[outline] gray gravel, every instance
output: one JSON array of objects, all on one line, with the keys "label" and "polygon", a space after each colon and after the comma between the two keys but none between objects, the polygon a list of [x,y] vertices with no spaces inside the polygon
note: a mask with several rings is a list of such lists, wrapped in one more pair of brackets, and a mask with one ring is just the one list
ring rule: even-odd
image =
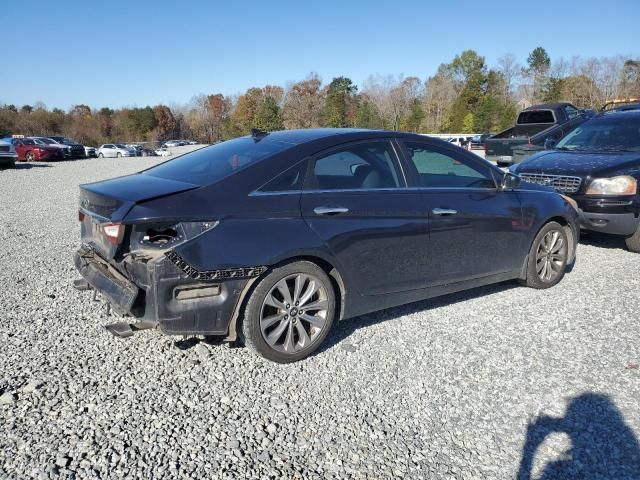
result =
[{"label": "gray gravel", "polygon": [[105,332],[104,306],[69,286],[76,275],[70,258],[78,243],[77,184],[132,172],[159,161],[139,158],[36,164],[0,174],[0,478],[357,478],[449,478],[470,479],[517,478],[520,467],[544,478],[640,478],[640,454],[636,438],[640,432],[640,372],[639,321],[640,257],[623,250],[621,241],[595,238],[581,242],[576,266],[560,285],[546,292],[504,284],[384,311],[339,324],[320,353],[300,363],[283,366],[266,362],[245,349],[194,340],[184,341],[149,330],[122,341]]}]

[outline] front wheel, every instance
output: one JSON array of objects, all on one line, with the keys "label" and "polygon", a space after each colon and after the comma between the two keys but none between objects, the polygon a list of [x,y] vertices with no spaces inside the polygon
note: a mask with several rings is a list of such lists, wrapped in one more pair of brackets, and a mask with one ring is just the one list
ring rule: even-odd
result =
[{"label": "front wheel", "polygon": [[335,312],[335,295],[330,279],[320,267],[308,261],[297,261],[274,269],[258,283],[247,304],[241,326],[241,334],[246,345],[265,358],[280,363],[288,363],[300,360],[308,356],[319,347],[326,337],[333,323]]},{"label": "front wheel", "polygon": [[28,162],[33,162],[35,160],[35,156],[34,156],[33,152],[28,152],[25,156],[25,160]]},{"label": "front wheel", "polygon": [[119,151],[117,154],[117,158],[121,158],[122,156],[122,155]]},{"label": "front wheel", "polygon": [[629,251],[636,253],[640,253],[640,224],[635,233],[629,237],[625,238],[625,243]]},{"label": "front wheel", "polygon": [[549,222],[539,231],[534,240],[528,256],[526,278],[522,283],[527,286],[538,289],[543,289],[552,287],[561,281],[565,273],[568,257],[569,248],[567,235],[564,228],[556,222]]},{"label": "front wheel", "polygon": [[99,153],[98,156],[98,158],[104,158],[104,157],[103,153]]}]

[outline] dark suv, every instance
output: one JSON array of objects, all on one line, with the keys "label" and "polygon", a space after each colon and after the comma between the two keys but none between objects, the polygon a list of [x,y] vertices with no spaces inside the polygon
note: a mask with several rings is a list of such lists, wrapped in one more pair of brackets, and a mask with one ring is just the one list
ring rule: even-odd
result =
[{"label": "dark suv", "polygon": [[585,229],[624,236],[629,250],[640,253],[640,196],[637,189],[640,178],[640,110],[608,110],[571,131],[555,145],[554,149],[538,153],[523,162],[511,168],[512,172],[518,174],[524,181],[552,186],[575,200],[580,210],[581,226]]}]

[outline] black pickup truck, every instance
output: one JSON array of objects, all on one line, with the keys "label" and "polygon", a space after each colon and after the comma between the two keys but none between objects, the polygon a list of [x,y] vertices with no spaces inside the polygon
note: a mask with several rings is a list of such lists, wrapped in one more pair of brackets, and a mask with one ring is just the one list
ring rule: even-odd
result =
[{"label": "black pickup truck", "polygon": [[521,111],[517,118],[515,126],[497,134],[485,140],[485,158],[502,166],[508,166],[514,163],[514,148],[526,144],[532,145],[542,148],[548,139],[558,140],[570,130],[592,117],[596,113],[591,110],[581,110],[569,103],[563,102],[534,105]]},{"label": "black pickup truck", "polygon": [[510,171],[520,176],[525,182],[548,185],[573,199],[580,215],[581,227],[585,229],[623,236],[629,250],[640,254],[640,195],[637,187],[640,182],[640,110],[625,110],[621,109],[602,113],[580,125],[561,139],[554,148],[542,151],[511,167]]}]

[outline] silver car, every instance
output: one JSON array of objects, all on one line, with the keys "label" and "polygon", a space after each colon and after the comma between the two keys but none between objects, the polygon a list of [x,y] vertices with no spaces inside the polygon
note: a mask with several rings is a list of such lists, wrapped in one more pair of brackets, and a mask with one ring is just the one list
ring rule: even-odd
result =
[{"label": "silver car", "polygon": [[133,157],[137,156],[135,150],[129,148],[124,145],[120,144],[103,144],[98,150],[98,158]]}]

